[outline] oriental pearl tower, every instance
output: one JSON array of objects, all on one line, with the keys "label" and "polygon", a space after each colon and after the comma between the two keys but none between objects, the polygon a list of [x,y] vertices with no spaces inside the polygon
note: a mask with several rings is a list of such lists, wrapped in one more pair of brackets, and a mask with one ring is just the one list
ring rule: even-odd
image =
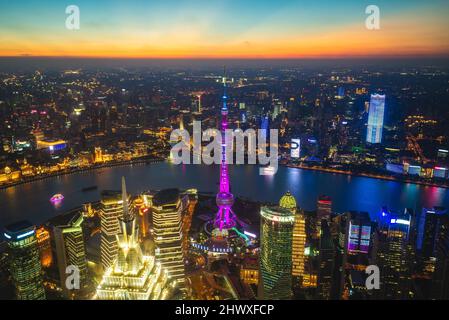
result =
[{"label": "oriental pearl tower", "polygon": [[230,191],[230,184],[226,154],[226,137],[225,132],[228,126],[227,117],[228,113],[226,87],[226,75],[225,73],[222,79],[223,87],[223,95],[222,99],[223,103],[221,110],[221,125],[222,145],[222,149],[220,169],[220,178],[219,191],[216,196],[216,203],[219,209],[214,220],[214,227],[218,230],[220,234],[226,233],[227,230],[236,226],[236,217],[231,208],[234,203],[234,197]]}]

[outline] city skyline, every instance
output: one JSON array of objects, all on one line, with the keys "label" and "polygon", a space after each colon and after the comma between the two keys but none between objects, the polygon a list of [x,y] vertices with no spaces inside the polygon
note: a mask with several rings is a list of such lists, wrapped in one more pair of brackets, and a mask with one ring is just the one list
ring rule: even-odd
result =
[{"label": "city skyline", "polygon": [[[449,217],[443,206],[449,206],[448,137],[444,118],[433,116],[436,109],[445,112],[441,103],[448,94],[438,86],[448,77],[446,71],[436,66],[396,70],[378,65],[374,71],[354,69],[256,69],[232,70],[232,76],[223,77],[223,72],[154,71],[150,69],[36,71],[4,74],[0,113],[2,117],[0,186],[6,190],[1,196],[8,202],[19,202],[15,197],[31,187],[24,209],[8,208],[4,211],[14,219],[31,217],[40,223],[6,224],[0,266],[2,275],[13,276],[0,278],[0,293],[9,299],[44,298],[48,299],[151,300],[165,299],[186,300],[336,300],[445,299],[449,288],[445,274]],[[193,130],[195,119],[206,126],[237,129],[276,129],[279,133],[279,173],[263,176],[253,174],[261,165],[228,166],[227,140],[220,140],[221,164],[214,166],[177,166],[170,156],[174,142],[170,133],[176,129]],[[380,270],[380,289],[369,288],[366,271],[374,266]],[[439,99],[428,99],[428,109],[422,109],[415,96],[437,95]],[[67,273],[68,266],[80,272],[78,286],[67,284],[73,277]],[[23,271],[17,268],[25,256],[31,259]],[[21,294],[22,286],[30,282],[34,284]],[[305,200],[314,202],[312,208],[303,206]],[[30,235],[26,247],[19,240]],[[125,176],[133,187],[128,193]],[[370,131],[378,140],[366,139]]]},{"label": "city skyline", "polygon": [[173,300],[162,307],[166,316],[279,314],[278,300],[324,301],[333,300],[449,300],[449,196],[449,2],[445,0],[377,0],[308,1],[300,0],[196,0],[79,1],[66,3],[54,0],[30,0],[19,3],[2,1],[0,13],[0,300]]}]

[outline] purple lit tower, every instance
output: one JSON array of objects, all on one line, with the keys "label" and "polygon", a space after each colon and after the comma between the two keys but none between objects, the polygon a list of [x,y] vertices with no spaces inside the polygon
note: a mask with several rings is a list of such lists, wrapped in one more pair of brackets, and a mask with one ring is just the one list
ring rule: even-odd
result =
[{"label": "purple lit tower", "polygon": [[219,229],[220,233],[224,230],[232,228],[236,225],[236,218],[234,213],[231,208],[234,203],[234,196],[230,192],[230,185],[227,162],[226,155],[226,139],[225,132],[228,126],[227,119],[228,110],[227,106],[226,85],[226,75],[223,78],[223,105],[221,109],[221,113],[222,117],[221,122],[222,146],[222,158],[220,168],[220,184],[219,191],[216,197],[216,202],[219,209],[215,218],[214,227]]}]

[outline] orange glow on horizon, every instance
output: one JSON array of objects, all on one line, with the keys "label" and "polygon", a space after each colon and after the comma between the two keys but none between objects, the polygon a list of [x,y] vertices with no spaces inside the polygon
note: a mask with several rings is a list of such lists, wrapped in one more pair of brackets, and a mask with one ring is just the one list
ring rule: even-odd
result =
[{"label": "orange glow on horizon", "polygon": [[68,39],[66,33],[45,34],[35,35],[31,38],[20,35],[3,35],[0,39],[0,56],[63,57],[98,58],[111,58],[196,59],[219,59],[223,58],[240,59],[266,59],[324,58],[371,57],[426,56],[449,56],[449,40],[446,34],[446,23],[432,23],[422,20],[417,26],[412,18],[408,17],[400,19],[384,20],[380,30],[372,31],[366,30],[363,24],[340,26],[327,31],[312,31],[307,33],[265,34],[259,30],[249,31],[236,37],[217,39],[210,39],[199,31],[185,30],[159,34],[133,30],[124,30],[116,34],[111,31],[97,34],[83,33],[71,34]]}]

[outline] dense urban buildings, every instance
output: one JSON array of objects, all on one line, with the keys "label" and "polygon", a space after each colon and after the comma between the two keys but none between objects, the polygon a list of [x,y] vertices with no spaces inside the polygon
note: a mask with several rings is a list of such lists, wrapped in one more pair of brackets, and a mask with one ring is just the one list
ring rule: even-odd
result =
[{"label": "dense urban buildings", "polygon": [[[413,303],[379,311],[392,318],[405,318],[405,312],[422,300],[449,300],[449,0],[368,1],[230,0],[75,1],[70,4],[55,0],[0,1],[0,300],[67,301],[78,318],[92,313],[73,308],[77,300],[108,300],[106,310],[122,309],[128,317],[140,317],[136,307],[120,306],[119,300],[145,300],[143,316],[155,317],[159,304],[164,318],[258,317],[263,318],[302,317],[307,308],[317,316],[326,311],[358,320],[371,312],[367,308],[358,312],[346,302],[343,312],[328,306],[331,300],[357,301],[406,300]],[[28,308],[19,306],[3,318],[22,316],[29,309],[35,317],[54,315],[65,317],[72,309],[58,313],[51,307]],[[319,302],[310,308],[305,304],[313,299]],[[435,313],[433,304],[426,312]],[[101,319],[109,317],[101,310]]]},{"label": "dense urban buildings", "polygon": [[[0,244],[0,294],[7,299],[165,299],[255,300],[259,299],[380,300],[447,299],[449,295],[448,261],[449,217],[447,195],[449,166],[448,115],[443,102],[449,99],[447,91],[448,70],[445,66],[400,67],[379,64],[371,66],[301,65],[229,68],[225,77],[221,66],[195,69],[183,67],[154,69],[149,67],[97,69],[89,67],[0,73],[0,189],[2,240]],[[200,121],[203,128],[231,129],[235,132],[263,129],[278,130],[278,172],[270,166],[229,164],[237,152],[223,153],[216,165],[174,165],[171,148],[180,141],[169,138],[174,129],[185,129],[192,138],[193,121]],[[366,271],[374,265],[379,268],[379,289],[368,289]],[[193,138],[184,142],[193,157],[207,150],[207,141],[196,142]],[[257,148],[253,140],[244,138],[245,149]],[[230,146],[227,140],[217,142],[221,152]],[[32,220],[33,224],[13,224],[24,218]],[[129,191],[121,177],[127,177]]]}]

